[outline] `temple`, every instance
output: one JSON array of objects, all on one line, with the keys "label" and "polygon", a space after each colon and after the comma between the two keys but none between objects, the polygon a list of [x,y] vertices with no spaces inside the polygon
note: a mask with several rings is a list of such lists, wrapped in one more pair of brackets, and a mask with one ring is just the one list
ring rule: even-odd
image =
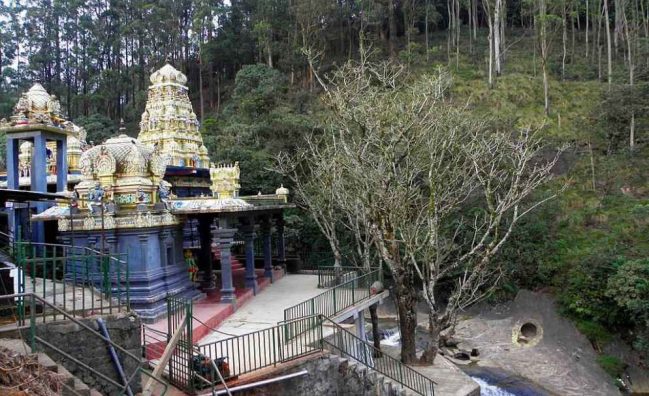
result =
[{"label": "temple", "polygon": [[[189,99],[185,75],[168,64],[151,75],[147,101],[137,139],[122,133],[92,147],[85,142],[86,132],[63,117],[58,101],[38,83],[20,98],[11,118],[0,123],[0,129],[7,135],[7,188],[59,193],[65,199],[59,204],[39,203],[29,208],[9,207],[9,231],[14,235],[40,242],[46,241],[120,255],[127,261],[131,305],[145,321],[153,321],[166,313],[165,297],[172,295],[196,299],[206,294],[216,296],[223,302],[234,303],[239,288],[257,289],[257,275],[272,279],[274,266],[285,266],[283,210],[288,207],[288,190],[281,185],[273,194],[240,197],[240,171],[238,162],[227,164],[212,164],[199,130],[200,126]],[[255,270],[255,241],[258,235],[262,238],[263,269]],[[231,251],[234,244],[243,246],[245,268],[240,268]],[[234,271],[244,271],[243,284],[235,284]]]}]

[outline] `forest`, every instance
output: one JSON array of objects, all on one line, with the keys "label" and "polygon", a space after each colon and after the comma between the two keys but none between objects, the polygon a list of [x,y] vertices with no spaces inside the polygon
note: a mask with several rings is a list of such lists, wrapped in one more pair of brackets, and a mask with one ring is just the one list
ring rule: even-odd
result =
[{"label": "forest", "polygon": [[[115,134],[122,118],[130,135],[137,134],[150,73],[167,61],[188,75],[189,92],[213,161],[241,161],[243,194],[274,190],[281,182],[293,190],[295,181],[276,172],[278,154],[298,151],[307,136],[321,135],[341,123],[332,122],[331,106],[322,100],[325,87],[343,66],[366,58],[399,66],[405,83],[414,86],[424,78],[443,74],[448,76],[445,100],[499,129],[537,128],[548,146],[567,147],[552,169],[558,178],[531,196],[559,190],[558,196],[532,211],[518,225],[495,259],[507,270],[487,298],[491,301],[510,298],[521,288],[550,291],[556,295],[562,310],[599,350],[618,335],[642,353],[649,354],[649,147],[649,1],[641,0],[57,0],[3,0],[0,7],[0,118],[9,116],[18,94],[37,80],[58,97],[68,117],[87,128],[89,141],[100,142]],[[326,238],[306,212],[294,211],[287,220],[291,230],[291,248],[311,265],[333,257]],[[361,260],[350,239],[340,240],[342,260],[352,262]],[[602,362],[612,375],[619,375],[623,363],[602,354]]]}]

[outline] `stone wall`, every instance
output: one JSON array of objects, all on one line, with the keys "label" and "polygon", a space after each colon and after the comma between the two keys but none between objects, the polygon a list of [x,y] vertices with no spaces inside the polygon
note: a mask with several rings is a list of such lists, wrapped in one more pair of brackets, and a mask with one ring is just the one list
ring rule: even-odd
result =
[{"label": "stone wall", "polygon": [[381,375],[359,364],[353,363],[349,360],[330,355],[323,355],[297,364],[283,370],[278,370],[265,377],[257,378],[253,381],[259,381],[285,375],[307,369],[308,374],[264,386],[259,386],[243,391],[237,392],[237,395],[248,396],[273,395],[310,396],[314,395],[385,396],[393,396],[409,394],[414,394],[414,392],[407,392]]},{"label": "stone wall", "polygon": [[[84,327],[71,321],[61,321],[38,324],[36,330],[36,335],[52,345],[91,367],[118,383],[122,383],[110,354],[107,343]],[[103,317],[105,323],[112,341],[137,357],[141,356],[141,327],[140,320],[134,315],[121,314],[123,315],[107,316]],[[115,395],[119,394],[116,387],[109,382],[61,354],[43,345],[38,346],[53,359],[90,387],[95,389],[105,395]],[[139,368],[139,362],[117,350],[118,355],[128,379]],[[96,318],[86,318],[79,321],[100,333]],[[141,376],[137,373],[131,384],[132,391],[137,394],[141,389]]]}]

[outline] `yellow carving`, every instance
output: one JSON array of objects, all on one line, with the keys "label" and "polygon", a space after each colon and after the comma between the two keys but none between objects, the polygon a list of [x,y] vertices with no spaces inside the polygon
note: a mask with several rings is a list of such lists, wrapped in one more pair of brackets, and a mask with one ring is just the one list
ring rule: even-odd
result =
[{"label": "yellow carving", "polygon": [[221,164],[217,166],[211,163],[210,171],[210,175],[212,183],[211,189],[214,196],[222,199],[225,198],[238,198],[240,187],[239,181],[240,173],[239,163],[235,162],[234,164]]}]

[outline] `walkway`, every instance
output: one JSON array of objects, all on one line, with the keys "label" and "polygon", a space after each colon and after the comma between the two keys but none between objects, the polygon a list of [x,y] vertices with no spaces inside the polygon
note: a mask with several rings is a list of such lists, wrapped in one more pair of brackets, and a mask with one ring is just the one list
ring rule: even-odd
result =
[{"label": "walkway", "polygon": [[[217,330],[233,335],[240,335],[271,327],[284,320],[284,309],[322,293],[325,290],[317,288],[318,279],[317,275],[289,274],[280,279],[264,290],[248,303],[222,322]],[[199,341],[200,345],[228,338],[229,336],[213,332]]]}]

